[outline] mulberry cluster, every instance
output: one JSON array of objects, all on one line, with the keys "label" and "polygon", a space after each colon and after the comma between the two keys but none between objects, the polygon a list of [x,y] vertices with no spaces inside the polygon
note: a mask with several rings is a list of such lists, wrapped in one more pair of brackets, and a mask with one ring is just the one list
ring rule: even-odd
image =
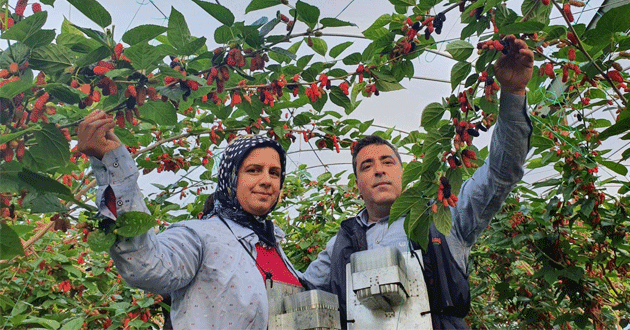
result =
[{"label": "mulberry cluster", "polygon": [[230,76],[230,71],[226,66],[222,66],[218,68],[216,67],[212,67],[209,72],[206,79],[206,84],[209,86],[216,82],[216,93],[221,93],[224,91],[224,87],[225,81],[229,80]]},{"label": "mulberry cluster", "polygon": [[441,12],[436,15],[434,20],[433,22],[433,26],[435,30],[435,33],[440,34],[442,34],[441,33],[443,26],[444,21],[445,23],[446,18],[445,14],[442,12]]},{"label": "mulberry cluster", "polygon": [[[108,77],[104,77],[97,83],[97,87],[101,88],[102,92],[102,94],[106,96],[109,95],[113,95],[117,94],[118,89],[116,84],[113,80]],[[77,81],[73,81],[74,84]],[[78,82],[77,85],[78,87]]]},{"label": "mulberry cluster", "polygon": [[[443,206],[446,207],[452,206],[453,207],[457,205],[458,199],[456,195],[452,193],[450,184],[447,178],[442,176],[440,179],[439,190],[438,188],[437,198],[439,202],[442,202]],[[432,209],[433,213],[437,213],[437,204],[433,204]]]},{"label": "mulberry cluster", "polygon": [[[9,17],[5,20],[5,13],[3,12],[4,13],[0,13],[0,30],[5,31],[9,29],[13,26],[15,22],[13,18]],[[6,25],[3,23],[6,22]]]},{"label": "mulberry cluster", "polygon": [[269,58],[267,54],[263,54],[263,55],[259,54],[255,54],[252,58],[250,62],[250,71],[253,71],[260,70],[264,69],[265,63],[269,61]]},{"label": "mulberry cluster", "polygon": [[496,82],[493,77],[488,77],[485,82],[485,89],[484,91],[486,100],[490,102],[494,101],[492,97],[500,88],[498,84]]},{"label": "mulberry cluster", "polygon": [[[25,151],[25,141],[22,139],[18,140],[12,140],[7,143],[0,144],[0,158],[6,162],[12,161],[14,157],[19,161],[22,161]],[[6,200],[4,205],[9,206],[6,202]]]},{"label": "mulberry cluster", "polygon": [[500,51],[504,54],[507,54],[509,50],[508,45],[505,41],[501,40],[489,40],[481,42],[480,41],[477,45],[477,49],[480,51],[485,50],[495,50]]},{"label": "mulberry cluster", "polygon": [[475,124],[470,123],[464,120],[460,121],[456,118],[453,118],[453,125],[455,126],[456,134],[453,143],[456,150],[459,150],[466,146],[470,146],[472,143],[472,137],[480,136]]},{"label": "mulberry cluster", "polygon": [[232,48],[228,53],[226,57],[226,64],[230,66],[244,67],[246,64],[245,56],[243,54],[240,49],[236,48]]},{"label": "mulberry cluster", "polygon": [[311,101],[311,102],[315,102],[325,94],[325,92],[319,87],[314,83],[308,88],[307,88],[305,92],[306,96],[308,96]]}]

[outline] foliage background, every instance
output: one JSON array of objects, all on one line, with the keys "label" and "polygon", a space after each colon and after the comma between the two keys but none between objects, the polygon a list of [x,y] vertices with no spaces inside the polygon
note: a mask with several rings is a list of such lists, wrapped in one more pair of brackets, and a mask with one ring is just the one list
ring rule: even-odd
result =
[{"label": "foliage background", "polygon": [[[335,163],[348,163],[350,142],[366,132],[375,132],[395,141],[406,154],[405,180],[410,187],[393,212],[411,212],[408,223],[411,237],[422,240],[422,229],[435,220],[445,231],[451,221],[442,210],[435,216],[417,209],[426,202],[416,197],[418,190],[434,200],[440,175],[448,177],[454,189],[473,172],[471,167],[452,168],[440,158],[445,150],[461,158],[463,150],[476,150],[479,164],[485,156],[486,132],[470,146],[456,147],[452,118],[478,123],[486,118],[478,111],[461,112],[460,82],[477,90],[466,100],[487,113],[496,112],[496,104],[488,101],[478,77],[495,55],[491,50],[475,56],[476,32],[483,32],[481,39],[494,38],[492,17],[502,33],[530,33],[530,46],[542,48],[535,65],[542,68],[549,62],[559,78],[569,62],[580,66],[581,75],[571,71],[573,89],[544,92],[551,83],[547,73],[533,78],[528,96],[535,128],[528,170],[547,174],[526,177],[473,250],[471,272],[474,302],[469,321],[473,328],[613,328],[628,325],[628,190],[627,167],[628,147],[618,148],[628,137],[628,115],[622,83],[627,82],[628,9],[625,5],[588,30],[584,19],[571,25],[582,42],[570,42],[560,4],[538,1],[508,2],[507,8],[497,1],[465,2],[461,25],[456,8],[448,11],[443,33],[425,41],[422,28],[412,51],[402,52],[406,17],[422,21],[452,6],[443,2],[383,1],[383,15],[358,28],[338,20],[319,20],[336,12],[325,11],[326,2],[290,2],[300,15],[289,43],[276,44],[286,51],[269,47],[288,31],[277,11],[293,20],[296,14],[284,5],[261,11],[251,9],[279,3],[271,0],[239,3],[230,8],[235,14],[250,11],[245,22],[251,25],[260,15],[279,25],[270,33],[262,24],[250,28],[237,24],[223,7],[197,1],[163,11],[170,21],[129,30],[122,35],[127,61],[115,53],[120,34],[109,25],[119,11],[110,9],[108,14],[92,1],[68,1],[75,6],[69,20],[52,27],[44,26],[64,1],[42,1],[45,13],[32,14],[32,1],[20,16],[13,1],[3,1],[4,19],[27,20],[1,34],[12,46],[0,55],[0,66],[10,73],[0,90],[2,100],[2,217],[0,322],[3,328],[43,327],[53,329],[150,327],[162,324],[160,297],[151,296],[125,286],[104,252],[98,252],[113,236],[97,229],[92,208],[74,199],[90,200],[94,193],[87,162],[72,151],[60,128],[70,128],[94,107],[134,113],[125,94],[128,85],[154,87],[171,101],[147,101],[140,109],[139,125],[127,122],[116,132],[137,156],[138,163],[149,175],[142,181],[157,182],[147,200],[159,226],[197,216],[207,195],[213,164],[231,133],[244,133],[244,126],[272,135],[271,130],[308,165],[297,165],[287,181],[283,201],[273,216],[288,234],[287,252],[297,267],[304,269],[335,231],[340,220],[359,210],[351,174],[337,170]],[[241,72],[254,78],[243,85],[236,65],[229,65],[225,106],[211,105],[201,98],[215,87],[203,87],[207,80],[190,77],[213,66],[225,68],[227,51],[247,48],[271,58],[264,71],[248,72],[251,56]],[[289,85],[294,74],[300,74],[299,98],[286,85],[282,97],[271,89],[276,104],[263,106],[258,90],[244,85],[266,86],[284,75]],[[103,75],[116,81],[118,92],[106,97],[95,69],[103,59],[116,67]],[[321,87],[326,96],[313,102],[304,94],[313,81],[321,84],[321,72],[334,79],[331,90]],[[444,58],[421,52],[430,46],[447,50],[456,61],[447,60],[443,66],[422,63]],[[187,69],[187,79],[202,84],[186,98],[181,97],[192,87],[186,82],[169,83],[167,77],[179,77],[176,67]],[[421,87],[415,78],[433,67],[439,80],[451,80],[452,86],[433,82]],[[396,104],[404,123],[371,114],[366,109],[389,109]],[[301,155],[311,147],[330,151],[320,152],[330,172],[311,167],[319,161]],[[417,107],[416,90],[442,91],[422,104],[430,103],[421,113]],[[200,16],[227,25],[208,34],[206,27],[190,22]],[[230,106],[236,92],[243,96],[246,89],[255,92],[252,103]],[[361,84],[356,69],[360,62],[372,70]],[[81,105],[94,90],[101,92],[101,100]],[[43,109],[49,123],[27,120]],[[574,15],[602,4],[589,2],[586,7],[571,7]],[[133,224],[154,225],[156,220],[130,217]],[[453,35],[470,42],[437,43]],[[344,80],[350,84],[350,95],[346,96],[338,86]],[[347,21],[366,12],[351,7]],[[314,133],[309,145],[300,134],[305,129]],[[606,72],[619,71],[622,82],[614,82]],[[149,73],[155,72],[146,82],[132,72]],[[37,102],[44,93],[50,95],[44,108]],[[364,118],[377,118],[385,128],[373,125]],[[20,239],[25,243],[24,257],[16,247]],[[326,27],[320,36],[306,28]],[[92,20],[79,23],[74,18],[84,14]],[[223,45],[225,52],[216,57],[212,50]],[[73,80],[90,89],[70,87]],[[575,59],[569,59],[570,48],[577,49]],[[333,134],[343,152],[337,155]],[[173,62],[167,55],[179,56],[181,62]],[[44,71],[45,86],[36,76]],[[371,84],[383,93],[375,97]],[[349,38],[346,34],[363,35],[362,39]],[[585,72],[591,80],[581,83]],[[92,231],[91,245],[85,242]],[[264,39],[256,39],[262,29]]]}]

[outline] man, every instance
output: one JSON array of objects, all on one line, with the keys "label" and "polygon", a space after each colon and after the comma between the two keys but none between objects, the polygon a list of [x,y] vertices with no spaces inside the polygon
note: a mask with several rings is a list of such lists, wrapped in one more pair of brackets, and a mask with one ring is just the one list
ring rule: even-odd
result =
[{"label": "man", "polygon": [[[434,329],[468,329],[464,319],[470,308],[470,291],[468,283],[468,257],[472,246],[482,231],[488,224],[514,186],[525,174],[522,168],[527,155],[532,127],[526,112],[525,88],[532,76],[533,64],[533,54],[524,41],[508,35],[505,39],[510,51],[495,62],[495,75],[502,88],[498,120],[494,130],[488,160],[462,186],[457,206],[451,208],[453,226],[450,235],[445,237],[432,224],[429,234],[431,241],[438,241],[442,244],[429,244],[427,251],[423,251],[424,275],[428,291]],[[398,247],[404,253],[408,247],[408,239],[404,230],[404,216],[388,226],[389,214],[392,205],[402,190],[402,166],[399,154],[390,143],[376,136],[369,136],[357,142],[353,155],[353,166],[359,191],[365,203],[365,208],[354,217],[343,221],[338,234],[329,241],[326,247],[310,265],[304,274],[304,278],[311,286],[337,294],[339,298],[342,323],[346,327],[345,266],[349,261],[350,254],[357,251],[388,246]]]}]

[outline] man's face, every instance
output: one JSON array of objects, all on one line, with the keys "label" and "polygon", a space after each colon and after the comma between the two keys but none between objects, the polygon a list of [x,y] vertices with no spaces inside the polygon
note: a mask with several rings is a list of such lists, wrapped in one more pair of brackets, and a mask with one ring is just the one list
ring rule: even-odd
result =
[{"label": "man's face", "polygon": [[359,191],[363,198],[369,211],[371,206],[390,207],[402,192],[402,175],[403,169],[395,153],[389,146],[381,144],[371,144],[361,149],[356,158],[357,183]]}]

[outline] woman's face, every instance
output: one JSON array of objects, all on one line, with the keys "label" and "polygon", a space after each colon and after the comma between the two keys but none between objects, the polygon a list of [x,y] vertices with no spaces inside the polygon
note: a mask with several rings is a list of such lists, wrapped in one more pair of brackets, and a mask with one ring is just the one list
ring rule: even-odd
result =
[{"label": "woman's face", "polygon": [[243,162],[239,170],[236,195],[238,201],[243,209],[250,214],[260,216],[267,214],[276,202],[279,196],[282,171],[280,157],[277,151],[270,147],[253,149]]}]

